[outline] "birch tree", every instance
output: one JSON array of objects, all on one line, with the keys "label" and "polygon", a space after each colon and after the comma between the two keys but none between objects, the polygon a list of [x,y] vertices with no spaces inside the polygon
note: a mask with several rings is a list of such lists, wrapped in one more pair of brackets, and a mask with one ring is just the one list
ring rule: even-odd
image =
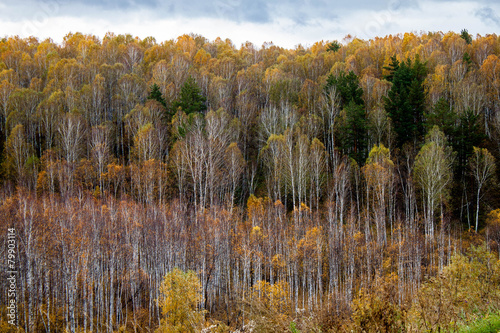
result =
[{"label": "birch tree", "polygon": [[425,229],[425,234],[428,239],[433,239],[434,235],[434,215],[437,205],[442,204],[448,195],[448,190],[452,180],[452,164],[454,155],[449,147],[446,147],[446,139],[444,135],[435,125],[428,134],[426,138],[426,142],[419,152],[415,161],[414,172],[415,178],[421,189],[423,196],[423,206]]},{"label": "birch tree", "polygon": [[494,177],[496,170],[495,159],[491,153],[485,148],[473,147],[473,155],[470,157],[469,162],[470,170],[475,180],[477,185],[476,202],[475,225],[475,231],[478,232],[479,222],[479,214],[480,202],[481,196],[480,196],[482,188]]}]

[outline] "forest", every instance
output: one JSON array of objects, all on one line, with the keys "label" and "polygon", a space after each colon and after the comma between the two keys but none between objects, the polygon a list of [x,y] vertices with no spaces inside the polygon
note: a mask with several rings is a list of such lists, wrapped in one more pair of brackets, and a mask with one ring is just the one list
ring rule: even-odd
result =
[{"label": "forest", "polygon": [[460,332],[475,323],[494,322],[500,330],[500,164],[500,35],[471,36],[466,29],[459,32],[415,32],[362,40],[349,35],[340,41],[322,41],[288,50],[267,42],[259,47],[247,42],[238,48],[228,39],[211,40],[192,34],[165,41],[108,33],[102,38],[70,32],[59,45],[50,39],[7,37],[0,40],[0,207],[1,278],[0,332]]}]

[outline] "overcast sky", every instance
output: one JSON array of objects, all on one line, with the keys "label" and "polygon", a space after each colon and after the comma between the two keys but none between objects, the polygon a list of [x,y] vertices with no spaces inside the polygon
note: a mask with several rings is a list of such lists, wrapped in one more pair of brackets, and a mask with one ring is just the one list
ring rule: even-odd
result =
[{"label": "overcast sky", "polygon": [[325,0],[288,0],[276,1],[254,0],[219,0],[215,1],[193,0],[34,0],[0,0],[0,35],[6,36],[17,35],[24,37],[33,35],[43,39],[50,37],[57,43],[69,32],[79,32],[96,35],[101,38],[109,31],[119,34],[129,33],[140,38],[152,36],[159,42],[187,33],[199,34],[211,40],[218,37],[231,39],[237,47],[248,40],[258,46],[265,42],[272,42],[277,45],[293,49],[298,43],[306,46],[322,40],[341,40],[348,34],[364,39],[406,32],[435,31],[457,31],[466,28],[472,35],[494,33],[500,31],[500,0],[349,0],[345,1]]}]

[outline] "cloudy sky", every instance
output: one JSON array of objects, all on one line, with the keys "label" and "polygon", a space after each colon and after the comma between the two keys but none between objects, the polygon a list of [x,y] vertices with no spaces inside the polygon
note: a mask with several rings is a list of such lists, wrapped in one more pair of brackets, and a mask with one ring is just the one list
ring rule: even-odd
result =
[{"label": "cloudy sky", "polygon": [[0,0],[0,36],[18,35],[24,37],[33,35],[43,39],[49,37],[59,43],[68,32],[79,32],[96,35],[102,38],[106,32],[111,31],[118,34],[130,33],[141,38],[152,36],[159,42],[187,33],[201,34],[211,40],[218,37],[231,39],[237,47],[247,40],[259,46],[264,42],[272,42],[276,45],[292,48],[299,44],[308,45],[321,40],[341,40],[348,34],[364,39],[398,33],[428,31],[457,31],[466,28],[472,35],[494,33],[500,31],[500,0],[349,0],[345,1],[331,0],[218,0],[214,1],[196,0],[26,0],[17,1]]}]

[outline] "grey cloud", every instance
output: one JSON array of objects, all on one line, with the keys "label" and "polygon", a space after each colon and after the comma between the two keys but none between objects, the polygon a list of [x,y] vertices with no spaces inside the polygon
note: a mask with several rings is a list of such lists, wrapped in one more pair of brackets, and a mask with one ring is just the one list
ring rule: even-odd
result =
[{"label": "grey cloud", "polygon": [[225,19],[238,22],[247,21],[261,23],[268,22],[271,20],[268,9],[266,0],[249,1],[239,0],[218,0],[212,4],[208,4],[204,11],[200,13],[203,17],[205,15],[213,17]]},{"label": "grey cloud", "polygon": [[250,1],[245,4],[243,9],[245,18],[250,21],[256,22],[260,21],[263,22],[267,22],[271,20],[268,10],[266,1],[258,0],[260,1]]},{"label": "grey cloud", "polygon": [[[200,18],[218,18],[235,22],[245,22],[264,23],[273,21],[279,18],[289,18],[296,27],[313,26],[319,26],[321,20],[337,21],[357,11],[382,11],[387,10],[395,12],[411,8],[418,8],[421,0],[350,0],[346,1],[324,0],[217,0],[213,1],[199,0],[188,1],[184,0],[27,0],[16,2],[8,0],[0,0],[4,8],[0,13],[0,18],[10,21],[31,20],[41,13],[46,17],[60,16],[101,18],[111,22],[136,18],[137,12],[144,16],[145,20],[177,18],[195,19]],[[490,5],[487,0],[475,0],[479,8],[474,15],[499,25],[500,20]],[[56,7],[56,10],[49,11],[42,9],[49,6]],[[450,0],[433,0],[437,2]],[[453,0],[459,2],[469,0]]]},{"label": "grey cloud", "polygon": [[494,23],[495,25],[500,26],[500,18],[496,13],[491,7],[483,7],[477,10],[476,9],[475,15],[482,20],[483,20],[490,23]]},{"label": "grey cloud", "polygon": [[[218,0],[210,2],[203,0],[186,1],[184,0],[169,0],[165,1],[149,0],[145,3],[141,1],[137,0],[122,1],[118,0],[108,0],[102,3],[98,0],[90,0],[90,5],[106,10],[114,10],[129,11],[132,9],[141,9],[152,10],[152,15],[156,18],[170,18],[174,17],[195,18],[217,18],[229,20],[237,22],[246,21],[262,23],[270,20],[269,12],[267,6],[267,2],[263,0],[252,1],[248,0]],[[77,0],[76,3],[84,3],[88,4],[87,0]]]},{"label": "grey cloud", "polygon": [[60,3],[62,5],[70,6],[73,4],[83,4],[87,6],[92,6],[105,9],[125,9],[143,7],[154,7],[158,6],[159,2],[158,0],[141,0],[143,1],[135,0],[77,0],[73,1],[65,0],[41,0],[41,2],[47,2],[52,1]]},{"label": "grey cloud", "polygon": [[[4,10],[0,13],[0,17],[12,21],[30,19],[39,12],[41,7],[57,6],[57,10],[46,14],[50,16],[57,16],[61,15],[81,17],[92,16],[111,20],[115,20],[124,15],[132,15],[139,10],[148,11],[151,19],[176,17],[189,18],[218,18],[238,22],[252,22],[259,23],[270,22],[277,18],[289,18],[299,25],[306,25],[318,19],[334,19],[339,15],[360,9],[368,10],[373,9],[383,9],[387,7],[386,1],[362,0],[340,1],[316,0],[285,0],[279,1],[257,0],[217,0],[213,1],[199,0],[188,1],[184,0],[47,0],[28,0],[20,2],[15,2],[0,0],[0,4],[4,4]],[[386,0],[390,1],[404,1],[402,0]]]}]

